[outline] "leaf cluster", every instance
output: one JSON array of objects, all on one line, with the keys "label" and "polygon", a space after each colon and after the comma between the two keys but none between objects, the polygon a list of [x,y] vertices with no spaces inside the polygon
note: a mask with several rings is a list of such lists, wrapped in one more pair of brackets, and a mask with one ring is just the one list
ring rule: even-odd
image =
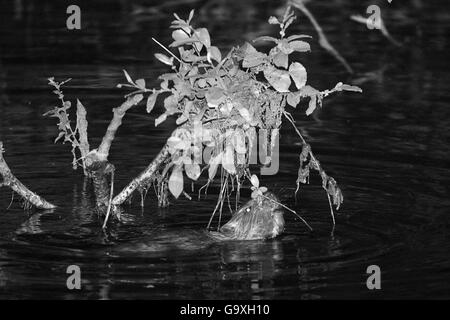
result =
[{"label": "leaf cluster", "polygon": [[[151,112],[159,98],[163,100],[164,112],[155,119],[155,126],[161,125],[170,115],[176,117],[176,123],[184,130],[177,130],[168,140],[172,160],[166,166],[163,173],[168,181],[168,188],[176,198],[184,191],[184,172],[188,178],[194,181],[200,177],[202,171],[208,169],[208,184],[214,179],[221,164],[221,186],[228,184],[228,177],[240,184],[240,178],[245,177],[252,181],[254,196],[262,192],[249,170],[249,160],[257,132],[262,129],[267,130],[266,147],[271,151],[285,115],[295,127],[295,123],[284,109],[288,106],[295,108],[305,99],[308,103],[305,113],[309,115],[322,105],[323,99],[330,94],[339,91],[350,91],[361,92],[361,88],[339,83],[332,89],[321,91],[307,85],[308,74],[305,67],[298,61],[294,60],[294,53],[304,54],[310,52],[310,44],[304,40],[312,38],[308,35],[298,34],[288,35],[288,28],[296,19],[289,6],[281,18],[270,17],[268,23],[279,27],[279,37],[265,36],[256,38],[253,43],[268,42],[272,47],[266,52],[259,51],[248,42],[241,46],[234,47],[225,54],[218,47],[213,45],[207,28],[195,28],[192,23],[193,10],[185,20],[174,14],[174,19],[171,25],[173,42],[166,47],[154,39],[164,52],[155,54],[156,59],[171,68],[171,72],[165,73],[159,76],[160,88],[146,89],[144,79],[135,81],[125,72],[128,83],[120,86],[128,86],[137,89],[130,94],[147,94],[147,112]],[[309,169],[314,168],[321,174],[327,194],[332,196],[334,204],[339,207],[342,195],[334,180],[326,175],[315,158],[305,166],[304,149],[300,156],[299,182],[304,182],[309,175]],[[194,161],[195,155],[209,148],[209,155],[204,168]],[[223,202],[224,194],[222,187],[219,200]],[[202,129],[200,133],[194,129],[199,123]],[[170,50],[177,50],[177,55]],[[305,148],[306,144],[300,134]]]},{"label": "leaf cluster", "polygon": [[84,160],[86,155],[89,151],[89,147],[87,143],[87,127],[86,112],[84,107],[78,99],[77,102],[77,119],[74,129],[72,126],[69,116],[69,110],[72,106],[71,102],[65,99],[64,94],[61,87],[72,79],[68,79],[58,83],[53,77],[51,77],[48,84],[54,87],[53,93],[57,96],[61,106],[57,106],[43,114],[45,116],[57,118],[59,121],[57,125],[58,127],[59,133],[54,142],[57,142],[62,139],[63,143],[69,142],[72,147],[71,151],[73,156],[72,165],[75,171],[79,165],[85,170],[85,164]]}]

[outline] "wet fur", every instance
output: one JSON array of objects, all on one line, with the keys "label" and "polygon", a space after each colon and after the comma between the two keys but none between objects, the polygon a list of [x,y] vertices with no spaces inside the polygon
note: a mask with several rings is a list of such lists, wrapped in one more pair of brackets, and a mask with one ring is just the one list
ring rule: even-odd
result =
[{"label": "wet fur", "polygon": [[277,203],[278,199],[274,194],[267,192],[264,197],[260,197],[249,201],[234,214],[230,221],[220,228],[219,232],[210,233],[212,236],[221,240],[247,240],[266,239],[273,238],[281,234],[284,228],[284,221],[282,207]]},{"label": "wet fur", "polygon": [[118,250],[129,253],[142,252],[166,252],[172,250],[201,250],[215,243],[226,241],[257,240],[271,239],[281,234],[284,228],[284,221],[282,207],[276,203],[278,200],[274,194],[268,192],[264,194],[268,199],[261,197],[249,201],[239,209],[227,223],[221,227],[218,232],[208,232],[197,230],[183,230],[173,234],[172,232],[154,235],[151,240],[141,241],[137,243],[129,244],[121,246]]}]

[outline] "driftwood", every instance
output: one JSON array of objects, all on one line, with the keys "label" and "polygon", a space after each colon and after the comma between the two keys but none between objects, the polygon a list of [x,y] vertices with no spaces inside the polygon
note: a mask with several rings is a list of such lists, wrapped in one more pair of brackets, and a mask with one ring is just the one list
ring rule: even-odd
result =
[{"label": "driftwood", "polygon": [[57,207],[30,190],[14,176],[6,162],[3,156],[4,151],[3,144],[0,140],[0,174],[4,180],[0,183],[0,187],[5,186],[11,189],[19,195],[25,200],[26,204],[30,204],[39,209],[53,209]]}]

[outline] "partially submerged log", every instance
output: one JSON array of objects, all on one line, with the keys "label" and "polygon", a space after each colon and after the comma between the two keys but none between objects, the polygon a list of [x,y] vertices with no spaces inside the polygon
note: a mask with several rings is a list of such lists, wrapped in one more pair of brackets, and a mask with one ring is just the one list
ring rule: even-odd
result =
[{"label": "partially submerged log", "polygon": [[30,190],[14,176],[6,162],[3,156],[4,151],[3,144],[0,140],[0,174],[3,178],[3,180],[0,184],[0,187],[5,186],[11,189],[19,195],[28,203],[34,206],[39,209],[53,209],[57,207],[51,203],[47,201],[43,198]]}]

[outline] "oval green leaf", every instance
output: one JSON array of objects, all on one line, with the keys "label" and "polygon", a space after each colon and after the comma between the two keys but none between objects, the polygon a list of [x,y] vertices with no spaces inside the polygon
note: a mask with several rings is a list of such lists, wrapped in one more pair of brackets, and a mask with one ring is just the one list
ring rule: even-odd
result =
[{"label": "oval green leaf", "polygon": [[160,53],[156,53],[155,56],[158,60],[167,65],[172,66],[173,62],[173,57],[169,57],[165,55]]},{"label": "oval green leaf", "polygon": [[221,151],[219,154],[209,160],[209,166],[208,171],[209,179],[211,180],[215,177],[217,170],[218,166],[221,162],[223,153]]},{"label": "oval green leaf", "polygon": [[156,102],[156,101],[158,94],[156,93],[152,94],[151,93],[148,97],[146,105],[146,109],[147,113],[150,113],[153,109]]},{"label": "oval green leaf", "polygon": [[259,188],[259,180],[257,176],[253,174],[251,177],[250,181],[252,185],[256,188]]},{"label": "oval green leaf", "polygon": [[275,66],[285,68],[283,69],[287,69],[288,65],[288,55],[280,51],[273,56],[273,62]]},{"label": "oval green leaf", "polygon": [[170,191],[173,195],[177,199],[181,193],[182,193],[184,185],[182,170],[181,166],[177,165],[172,171],[172,173],[169,179],[168,186]]},{"label": "oval green leaf", "polygon": [[291,80],[288,72],[283,70],[277,69],[271,66],[271,67],[266,68],[264,71],[264,75],[268,82],[279,92],[289,92],[289,88],[291,84]]},{"label": "oval green leaf", "polygon": [[222,161],[222,165],[227,172],[231,174],[235,174],[236,172],[235,164],[234,159],[234,150],[230,144],[228,147],[227,145]]},{"label": "oval green leaf", "polygon": [[287,95],[287,103],[293,107],[295,108],[298,104],[300,101],[300,94],[297,92],[292,92]]},{"label": "oval green leaf", "polygon": [[186,175],[191,179],[195,181],[198,179],[201,173],[200,167],[199,164],[185,164],[184,168],[185,168]]},{"label": "oval green leaf", "polygon": [[167,114],[165,113],[161,115],[156,119],[155,120],[155,127],[156,127],[167,119]]},{"label": "oval green leaf", "polygon": [[290,75],[293,79],[297,88],[300,89],[305,86],[305,85],[307,81],[307,74],[306,70],[303,65],[297,62],[295,62],[290,65],[289,69],[289,73]]},{"label": "oval green leaf", "polygon": [[196,30],[195,29],[195,34],[201,43],[204,45],[208,48],[211,46],[210,37],[208,30],[205,28],[200,28]]},{"label": "oval green leaf", "polygon": [[290,48],[294,51],[300,52],[304,52],[311,51],[310,44],[304,41],[294,41],[289,43]]},{"label": "oval green leaf", "polygon": [[220,50],[215,46],[211,46],[208,50],[208,57],[210,61],[212,59],[218,62],[221,62],[222,58],[222,56]]}]

